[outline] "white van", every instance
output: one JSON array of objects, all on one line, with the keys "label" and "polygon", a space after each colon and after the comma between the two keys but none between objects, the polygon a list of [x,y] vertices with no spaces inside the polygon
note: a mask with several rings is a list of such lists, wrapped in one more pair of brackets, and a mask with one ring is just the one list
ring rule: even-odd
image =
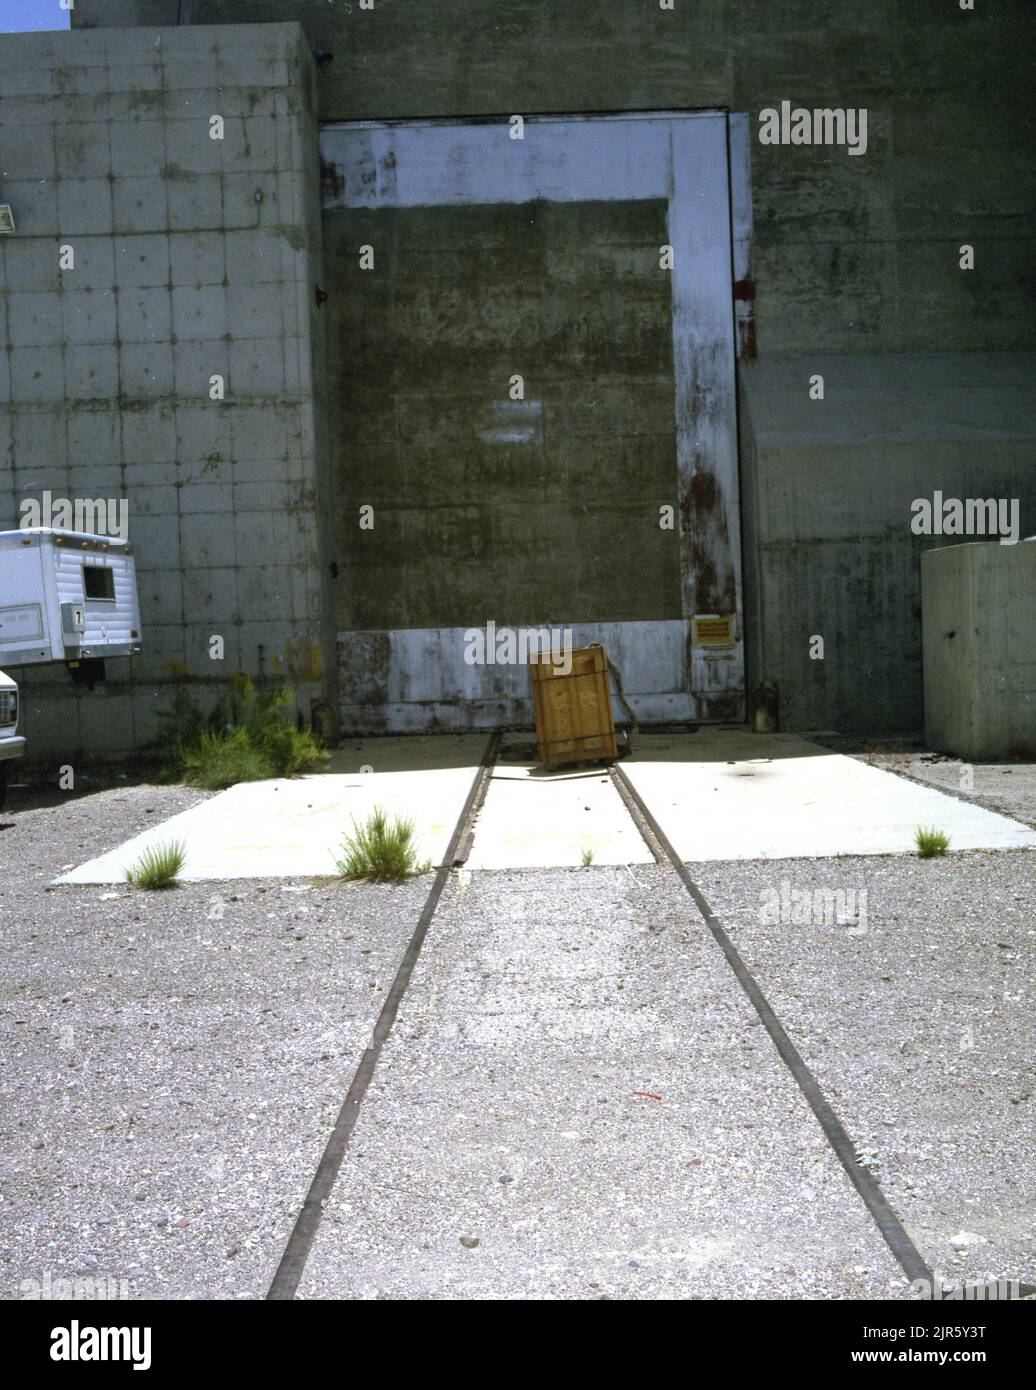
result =
[{"label": "white van", "polygon": [[10,761],[23,756],[26,739],[17,735],[19,714],[18,701],[18,685],[6,673],[0,670],[0,810],[5,804],[7,788],[7,768]]},{"label": "white van", "polygon": [[128,542],[115,537],[60,529],[42,527],[0,532],[0,667],[65,662],[75,674],[80,665],[94,666],[108,657],[129,656],[141,651],[140,619],[133,550]]}]

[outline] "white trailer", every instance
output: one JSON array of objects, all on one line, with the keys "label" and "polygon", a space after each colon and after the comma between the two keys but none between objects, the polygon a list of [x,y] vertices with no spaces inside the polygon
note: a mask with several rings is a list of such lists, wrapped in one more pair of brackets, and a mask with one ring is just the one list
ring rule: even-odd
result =
[{"label": "white trailer", "polygon": [[104,535],[42,527],[0,532],[0,668],[63,662],[73,671],[111,657],[134,655],[141,650],[141,631],[133,549],[127,541]]}]

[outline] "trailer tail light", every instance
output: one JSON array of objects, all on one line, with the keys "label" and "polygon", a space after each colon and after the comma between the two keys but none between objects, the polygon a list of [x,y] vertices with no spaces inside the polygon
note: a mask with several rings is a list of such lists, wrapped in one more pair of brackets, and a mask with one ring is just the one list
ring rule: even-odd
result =
[{"label": "trailer tail light", "polygon": [[0,725],[17,725],[18,715],[18,691],[6,690],[0,690]]}]

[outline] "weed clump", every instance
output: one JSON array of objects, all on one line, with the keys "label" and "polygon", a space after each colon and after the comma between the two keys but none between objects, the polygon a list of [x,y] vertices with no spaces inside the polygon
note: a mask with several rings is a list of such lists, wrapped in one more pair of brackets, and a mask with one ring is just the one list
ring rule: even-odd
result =
[{"label": "weed clump", "polygon": [[219,790],[238,783],[293,775],[314,768],[328,757],[311,731],[297,728],[289,716],[295,693],[290,685],[260,692],[249,678],[238,678],[207,716],[186,691],[177,692],[172,709],[162,716],[166,754],[163,776],[166,781],[184,782],[210,790]]},{"label": "weed clump", "polygon": [[431,862],[418,863],[415,839],[415,826],[412,820],[398,816],[390,823],[387,811],[376,806],[364,825],[360,825],[353,818],[353,835],[344,836],[340,853],[334,856],[339,875],[346,880],[365,880],[374,882],[399,881],[428,871]]},{"label": "weed clump", "polygon": [[177,878],[186,860],[186,847],[182,841],[171,841],[145,850],[135,864],[125,871],[125,881],[147,890],[164,890],[176,886]]},{"label": "weed clump", "polygon": [[935,857],[944,855],[950,844],[950,836],[934,827],[927,827],[919,826],[914,834],[919,858]]}]

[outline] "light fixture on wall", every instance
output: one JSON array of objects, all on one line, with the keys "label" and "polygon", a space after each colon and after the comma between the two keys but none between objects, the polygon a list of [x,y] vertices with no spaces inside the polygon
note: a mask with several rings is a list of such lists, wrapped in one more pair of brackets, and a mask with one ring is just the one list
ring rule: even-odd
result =
[{"label": "light fixture on wall", "polygon": [[15,226],[12,208],[9,204],[0,203],[0,234],[13,234],[15,231]]}]

